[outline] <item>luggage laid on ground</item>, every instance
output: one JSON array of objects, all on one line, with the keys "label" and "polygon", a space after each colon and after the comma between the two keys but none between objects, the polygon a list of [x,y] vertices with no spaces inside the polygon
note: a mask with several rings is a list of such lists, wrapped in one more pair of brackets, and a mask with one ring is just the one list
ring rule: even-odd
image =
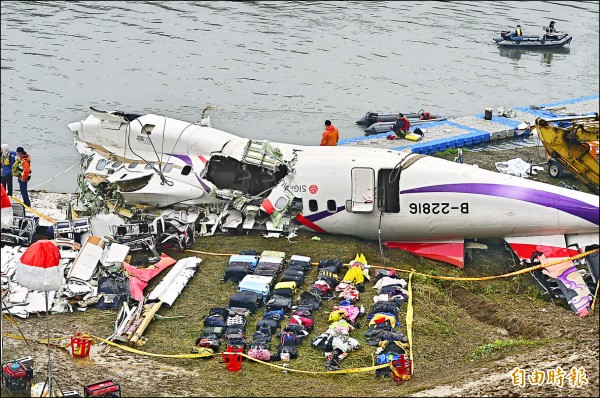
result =
[{"label": "luggage laid on ground", "polygon": [[288,268],[291,269],[301,269],[305,272],[309,272],[312,267],[312,261],[310,257],[303,256],[293,255],[290,260]]},{"label": "luggage laid on ground", "polygon": [[297,292],[298,291],[296,282],[292,281],[283,281],[285,282],[280,282],[276,284],[273,291],[274,295],[278,295],[280,296],[292,298]]},{"label": "luggage laid on ground", "polygon": [[299,306],[305,307],[312,311],[319,309],[321,305],[322,301],[320,294],[313,293],[309,291],[305,291],[300,294],[299,300]]},{"label": "luggage laid on ground", "polygon": [[296,315],[292,315],[290,319],[289,325],[290,324],[295,324],[302,325],[306,330],[310,332],[314,329],[314,323],[312,319],[307,317],[304,317]]},{"label": "luggage laid on ground", "polygon": [[277,295],[273,295],[271,299],[267,302],[267,311],[276,310],[283,310],[284,312],[288,311],[291,307],[292,303],[292,299],[288,297],[285,297]]},{"label": "luggage laid on ground", "polygon": [[277,347],[277,351],[273,358],[273,359],[286,361],[297,357],[297,349],[296,345],[298,344],[297,340],[297,336],[292,332],[282,332],[280,338],[280,342]]},{"label": "luggage laid on ground", "polygon": [[276,277],[282,268],[284,263],[284,259],[280,257],[261,257],[258,263],[254,272],[255,275],[268,276],[272,277]]},{"label": "luggage laid on ground", "polygon": [[305,277],[305,275],[303,271],[298,269],[291,269],[287,268],[283,273],[280,279],[280,282],[284,282],[291,281],[296,282],[298,288],[303,284]]},{"label": "luggage laid on ground", "polygon": [[250,275],[246,275],[239,283],[237,288],[238,292],[245,291],[250,291],[255,292],[261,294],[263,302],[266,302],[270,295],[270,291],[273,280],[272,276]]},{"label": "luggage laid on ground", "polygon": [[276,334],[275,333],[279,325],[279,321],[272,319],[262,319],[257,322],[256,329],[258,331],[262,331],[264,326],[266,325],[270,330],[270,335]]},{"label": "luggage laid on ground", "polygon": [[230,280],[234,282],[238,282],[242,280],[246,275],[253,272],[257,265],[260,257],[253,255],[234,255],[230,257],[229,261],[223,280],[226,281]]},{"label": "luggage laid on ground", "polygon": [[235,307],[248,309],[251,313],[255,313],[260,306],[262,302],[262,295],[258,293],[249,291],[244,291],[238,292],[230,296],[229,303],[229,307]]},{"label": "luggage laid on ground", "polygon": [[338,275],[327,270],[322,269],[319,272],[317,280],[324,280],[332,289],[336,287],[339,283],[339,279]]},{"label": "luggage laid on ground", "polygon": [[222,337],[225,331],[225,327],[217,326],[205,326],[203,330],[202,336],[215,336],[215,338],[219,338]]},{"label": "luggage laid on ground", "polygon": [[267,310],[264,314],[262,318],[263,319],[273,319],[278,321],[279,323],[284,317],[284,311],[280,309],[276,309],[278,310]]},{"label": "luggage laid on ground", "polygon": [[319,270],[324,269],[326,269],[336,274],[339,273],[343,265],[343,263],[338,259],[329,259],[325,260],[320,260],[318,264],[318,268]]}]

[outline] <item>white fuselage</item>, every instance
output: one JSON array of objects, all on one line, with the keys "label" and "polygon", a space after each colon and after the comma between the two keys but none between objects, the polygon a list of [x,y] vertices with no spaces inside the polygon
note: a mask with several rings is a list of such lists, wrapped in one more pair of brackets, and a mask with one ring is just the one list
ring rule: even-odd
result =
[{"label": "white fuselage", "polygon": [[[289,164],[289,173],[278,183],[302,201],[302,211],[296,220],[315,231],[356,236],[360,238],[407,241],[541,235],[598,234],[598,196],[481,169],[432,157],[384,149],[360,147],[320,147],[270,143]],[[155,115],[140,116],[129,123],[117,120],[101,120],[102,115],[91,115],[86,120],[68,125],[78,141],[84,142],[103,157],[125,161],[109,176],[115,181],[152,175],[149,182],[141,188],[122,193],[127,201],[163,206],[177,202],[191,204],[224,203],[208,193],[219,187],[204,178],[207,166],[215,155],[241,160],[248,140],[219,130]],[[169,184],[150,168],[144,168],[145,162],[157,162],[156,169],[172,162],[173,168],[164,174]],[[87,172],[105,172],[95,169],[94,159]],[[140,161],[140,166],[128,168],[132,161]],[[147,134],[142,131],[145,124],[151,133]]]}]

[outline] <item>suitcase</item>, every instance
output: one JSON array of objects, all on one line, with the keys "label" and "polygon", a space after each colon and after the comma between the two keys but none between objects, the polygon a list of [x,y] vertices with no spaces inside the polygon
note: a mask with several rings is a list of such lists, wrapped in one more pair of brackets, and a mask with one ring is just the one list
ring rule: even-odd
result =
[{"label": "suitcase", "polygon": [[265,325],[269,327],[271,335],[273,335],[279,326],[279,321],[271,319],[262,319],[257,322],[256,329],[257,331],[260,330],[263,325]]},{"label": "suitcase", "polygon": [[286,272],[284,272],[280,280],[282,282],[296,282],[296,286],[301,288],[304,283],[304,276],[296,275],[291,273],[289,274]]},{"label": "suitcase", "polygon": [[298,266],[302,267],[305,272],[307,272],[311,269],[312,265],[312,259],[309,257],[304,256],[292,255],[289,264],[290,268],[292,266]]},{"label": "suitcase", "polygon": [[291,307],[292,303],[292,299],[288,297],[283,297],[278,295],[274,295],[267,303],[267,311],[276,310],[283,310],[284,312],[288,311]]},{"label": "suitcase", "polygon": [[229,307],[235,307],[248,309],[251,313],[255,313],[260,306],[262,301],[262,296],[261,294],[249,291],[244,291],[238,292],[230,296],[229,303]]},{"label": "suitcase", "polygon": [[283,266],[284,260],[282,257],[276,257],[264,256],[260,258],[260,259],[254,273],[256,275],[268,276],[275,277],[279,272]]},{"label": "suitcase", "polygon": [[299,307],[307,308],[312,311],[316,310],[320,308],[322,302],[321,295],[317,294],[314,294],[309,291],[306,291],[301,293],[299,300]]},{"label": "suitcase", "polygon": [[343,264],[342,264],[341,260],[337,259],[329,259],[325,260],[320,260],[318,264],[318,269],[327,268],[332,268],[336,270],[334,271],[330,271],[334,273],[339,273],[340,269],[341,269]]},{"label": "suitcase", "polygon": [[284,281],[276,284],[273,291],[274,295],[277,295],[290,298],[294,296],[297,292],[298,291],[296,282],[292,281]]},{"label": "suitcase", "polygon": [[226,281],[230,280],[234,282],[238,282],[242,280],[248,273],[252,273],[256,267],[258,263],[259,259],[257,256],[245,255],[234,255],[230,257],[229,262],[223,279]]},{"label": "suitcase", "polygon": [[279,272],[280,268],[280,267],[273,264],[264,264],[262,265],[258,265],[254,273],[254,275],[271,277],[275,278]]}]

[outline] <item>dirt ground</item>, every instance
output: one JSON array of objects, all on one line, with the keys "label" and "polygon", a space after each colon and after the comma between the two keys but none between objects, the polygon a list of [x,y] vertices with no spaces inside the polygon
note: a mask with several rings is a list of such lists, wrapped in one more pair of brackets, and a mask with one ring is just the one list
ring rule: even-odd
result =
[{"label": "dirt ground", "polygon": [[[52,347],[53,373],[61,389],[83,391],[81,386],[107,379],[115,379],[122,387],[124,396],[467,396],[516,396],[594,397],[599,395],[599,310],[582,320],[561,303],[552,303],[542,297],[529,276],[512,280],[486,283],[440,283],[424,278],[414,278],[414,323],[413,327],[415,370],[413,379],[400,385],[389,379],[375,379],[373,372],[342,375],[300,375],[246,362],[238,373],[228,373],[221,359],[177,359],[159,358],[128,352],[113,347],[95,348],[89,360],[74,360],[65,349]],[[145,335],[149,341],[141,350],[152,353],[187,354],[199,330],[202,317],[210,307],[220,306],[235,289],[233,284],[218,283],[227,263],[223,257],[203,256],[201,270],[190,282],[172,308],[159,312],[163,316],[184,318],[154,320]],[[314,259],[338,257],[346,262],[360,250],[374,263],[380,263],[378,243],[361,241],[351,238],[322,236],[318,244],[310,239],[315,235],[302,233],[293,244],[284,240],[247,237],[216,237],[198,241],[195,249],[210,252],[235,252],[249,247],[285,251],[289,254],[300,254],[309,249]],[[475,252],[464,272],[398,251],[386,251],[389,265],[431,273],[473,276],[485,272],[508,272],[513,267],[511,256],[499,245],[486,253]],[[89,310],[81,313],[51,315],[49,326],[51,337],[65,337],[81,331],[104,338],[112,333],[116,311]],[[35,359],[36,381],[44,381],[46,375],[47,345],[5,337],[2,354],[4,360],[29,355]],[[508,151],[464,152],[465,161],[494,171],[494,162],[520,157],[529,162],[542,150],[534,147]],[[31,340],[45,338],[48,329],[46,316],[33,316],[26,320],[16,319],[18,327],[4,319],[2,333],[24,334]],[[322,354],[304,342],[299,360],[290,365],[298,369],[324,370]],[[364,346],[343,361],[343,369],[371,365],[373,348],[365,345],[361,327],[355,335]],[[324,304],[315,317],[316,327],[309,340],[325,330],[332,302]],[[562,385],[532,379],[534,372],[554,373],[559,366],[565,373]],[[361,301],[368,310],[372,302],[373,290],[369,283]],[[559,184],[543,171],[535,179]],[[522,386],[510,374],[526,375]],[[561,181],[569,185],[577,185],[577,180],[570,178]],[[441,157],[454,158],[453,153]]]}]

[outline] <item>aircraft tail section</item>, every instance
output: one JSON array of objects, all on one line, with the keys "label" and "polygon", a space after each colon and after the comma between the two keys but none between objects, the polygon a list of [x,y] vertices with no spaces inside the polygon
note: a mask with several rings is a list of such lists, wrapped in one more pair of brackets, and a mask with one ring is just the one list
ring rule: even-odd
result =
[{"label": "aircraft tail section", "polygon": [[598,278],[598,259],[597,252],[576,260],[571,260],[571,258],[594,246],[587,244],[589,236],[580,236],[580,243],[587,246],[581,248],[578,243],[573,242],[573,236],[557,235],[546,236],[512,237],[505,239],[512,249],[524,264],[531,265],[552,263],[553,265],[532,272],[534,277],[552,298],[562,298],[566,300],[573,311],[583,317],[589,314],[594,291]]},{"label": "aircraft tail section", "polygon": [[444,262],[463,268],[464,266],[464,257],[465,249],[464,240],[455,240],[435,242],[429,241],[407,241],[399,242],[395,241],[385,242],[385,246],[402,250],[408,251],[416,255]]}]

